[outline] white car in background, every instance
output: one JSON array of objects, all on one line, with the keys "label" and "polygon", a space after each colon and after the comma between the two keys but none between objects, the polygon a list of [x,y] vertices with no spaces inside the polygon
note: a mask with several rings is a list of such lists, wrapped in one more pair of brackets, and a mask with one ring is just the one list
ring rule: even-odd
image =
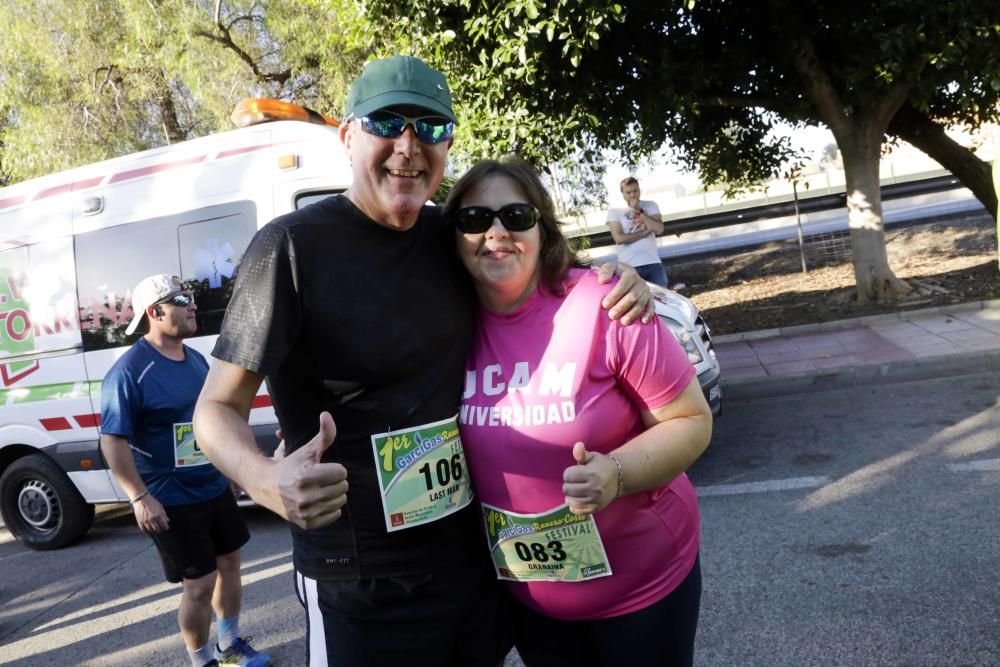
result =
[{"label": "white car in background", "polygon": [[656,314],[674,335],[687,354],[688,359],[695,368],[701,387],[714,415],[718,416],[721,412],[721,370],[712,343],[710,329],[694,304],[682,294],[651,284],[649,285],[654,297]]}]

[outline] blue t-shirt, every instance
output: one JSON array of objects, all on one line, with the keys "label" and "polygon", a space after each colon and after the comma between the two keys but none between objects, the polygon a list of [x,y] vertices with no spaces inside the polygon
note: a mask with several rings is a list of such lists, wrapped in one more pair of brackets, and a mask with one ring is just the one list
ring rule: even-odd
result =
[{"label": "blue t-shirt", "polygon": [[132,449],[137,469],[152,496],[165,506],[182,505],[211,499],[222,493],[228,486],[228,481],[207,459],[197,446],[191,425],[194,407],[208,371],[207,362],[201,354],[185,345],[185,360],[175,361],[163,356],[142,337],[110,368],[102,384],[101,432],[126,438]]}]

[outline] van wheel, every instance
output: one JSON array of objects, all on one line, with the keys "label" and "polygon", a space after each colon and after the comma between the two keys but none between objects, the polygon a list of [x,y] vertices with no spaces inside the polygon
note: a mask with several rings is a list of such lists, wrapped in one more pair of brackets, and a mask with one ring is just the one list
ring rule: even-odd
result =
[{"label": "van wheel", "polygon": [[64,472],[49,458],[41,454],[35,454],[18,459],[12,463],[0,478],[0,512],[8,529],[28,547],[37,550],[58,549],[69,545],[81,538],[91,527],[94,517],[94,506],[86,502]]}]

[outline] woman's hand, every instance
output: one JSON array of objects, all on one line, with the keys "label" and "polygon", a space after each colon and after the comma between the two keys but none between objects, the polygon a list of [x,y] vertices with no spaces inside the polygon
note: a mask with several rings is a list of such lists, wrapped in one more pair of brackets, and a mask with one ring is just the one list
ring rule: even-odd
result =
[{"label": "woman's hand", "polygon": [[577,464],[565,469],[563,489],[566,501],[571,512],[579,515],[595,513],[610,504],[615,498],[618,492],[618,467],[611,457],[598,453],[588,452],[583,442],[577,442],[573,448],[573,457]]}]

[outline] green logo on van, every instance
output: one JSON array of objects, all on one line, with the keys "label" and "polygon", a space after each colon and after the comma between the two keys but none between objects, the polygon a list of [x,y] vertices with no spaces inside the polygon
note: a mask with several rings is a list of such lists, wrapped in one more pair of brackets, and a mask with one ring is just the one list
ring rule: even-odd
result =
[{"label": "green logo on van", "polygon": [[[34,334],[30,314],[30,306],[24,295],[28,264],[28,248],[24,247],[0,253],[0,358],[32,352],[35,347]],[[0,372],[4,386],[8,386],[38,368],[37,360],[16,362],[0,366]]]}]

